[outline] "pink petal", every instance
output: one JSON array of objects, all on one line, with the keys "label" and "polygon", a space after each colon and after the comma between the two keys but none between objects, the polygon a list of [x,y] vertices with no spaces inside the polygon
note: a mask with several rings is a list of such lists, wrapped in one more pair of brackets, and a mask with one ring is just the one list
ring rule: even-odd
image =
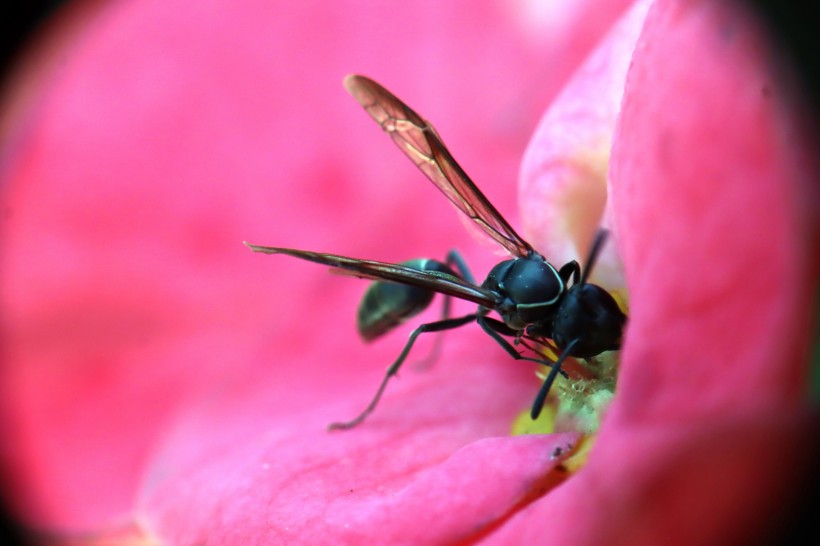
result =
[{"label": "pink petal", "polygon": [[[397,260],[417,255],[443,255],[451,245],[471,248],[448,205],[391,146],[338,85],[344,73],[355,70],[377,77],[434,121],[454,151],[502,211],[514,211],[510,182],[541,97],[522,92],[538,73],[545,93],[553,93],[596,36],[594,30],[574,33],[570,23],[555,35],[575,38],[570,48],[546,33],[523,35],[520,15],[492,2],[464,9],[435,3],[397,7],[376,3],[337,9],[249,0],[225,10],[213,4],[150,2],[87,6],[67,15],[48,71],[34,75],[36,84],[18,117],[3,186],[6,217],[2,287],[4,354],[11,365],[3,368],[4,467],[18,512],[38,526],[98,530],[133,513],[135,494],[141,493],[142,518],[171,536],[193,523],[165,517],[181,507],[195,521],[198,503],[236,504],[262,525],[271,517],[267,502],[280,493],[254,481],[261,495],[252,506],[213,493],[240,491],[256,473],[259,452],[287,457],[294,465],[278,469],[291,480],[310,477],[310,460],[298,455],[316,441],[340,443],[337,453],[361,455],[372,445],[377,465],[361,467],[375,478],[394,471],[387,463],[429,467],[477,439],[504,433],[513,413],[527,404],[535,388],[530,367],[514,365],[478,331],[453,337],[438,369],[461,357],[465,363],[448,374],[403,375],[377,415],[393,426],[426,417],[411,430],[415,443],[375,424],[373,433],[325,436],[324,424],[357,411],[404,340],[399,335],[367,349],[356,341],[351,317],[363,285],[306,264],[253,255],[241,244],[242,239]],[[487,483],[484,492],[490,500],[499,488],[499,503],[472,511],[491,521],[532,484],[532,447],[527,441],[508,440],[521,451],[520,484]],[[597,29],[623,2],[578,4],[578,14],[595,8]],[[284,496],[283,506],[316,508],[315,500]],[[544,50],[550,58],[569,59],[562,68],[543,72]],[[217,407],[222,420],[186,430]],[[447,433],[423,431],[444,413]],[[419,405],[420,385],[443,386]],[[304,434],[289,453],[277,438]],[[251,532],[223,518],[225,532]],[[477,251],[477,273],[493,259]],[[191,485],[191,498],[180,494],[180,484]],[[157,491],[176,491],[176,497],[151,496]],[[146,466],[152,468],[150,483],[141,482]],[[215,477],[206,471],[217,466],[226,472]],[[545,453],[556,439],[542,439]],[[202,478],[191,483],[187,470]]]},{"label": "pink petal", "polygon": [[495,533],[489,536],[482,544],[518,544],[531,543],[597,545],[703,545],[777,543],[773,533],[789,514],[793,503],[800,503],[799,486],[816,457],[816,450],[805,450],[807,435],[818,426],[817,419],[776,419],[729,424],[720,420],[707,426],[694,426],[685,430],[667,426],[621,427],[599,438],[587,466],[570,480],[520,511]]},{"label": "pink petal", "polygon": [[659,2],[636,51],[613,153],[612,177],[624,259],[629,271],[632,317],[627,346],[624,350],[617,418],[633,421],[690,423],[720,415],[723,419],[794,411],[804,407],[811,263],[815,258],[807,246],[806,231],[813,211],[805,206],[814,166],[807,162],[813,149],[798,125],[799,107],[765,39],[765,34],[743,13],[698,2]]},{"label": "pink petal", "polygon": [[812,271],[816,271],[808,230],[815,205],[808,183],[817,169],[808,159],[813,146],[797,123],[799,108],[781,72],[771,67],[764,35],[749,17],[724,4],[658,0],[650,10],[629,70],[610,166],[613,206],[630,293],[630,321],[616,396],[587,465],[576,477],[520,512],[486,542],[500,544],[541,542],[583,544],[712,544],[745,543],[772,531],[807,468],[808,439],[817,423],[804,418]]},{"label": "pink petal", "polygon": [[[467,540],[502,522],[516,505],[546,485],[544,478],[561,459],[550,456],[554,449],[575,441],[573,435],[518,437],[486,437],[503,432],[504,423],[495,417],[514,397],[503,396],[501,406],[492,398],[490,377],[480,370],[477,378],[457,390],[432,380],[413,390],[412,396],[401,392],[364,428],[343,434],[324,434],[323,428],[329,416],[324,408],[278,419],[265,416],[266,396],[225,418],[217,408],[211,415],[200,413],[201,423],[184,423],[187,433],[220,427],[229,419],[233,438],[224,433],[198,449],[184,438],[170,444],[182,449],[161,454],[139,507],[146,530],[170,543],[194,543],[206,539],[213,544],[251,543],[267,536],[298,545],[327,541],[353,543],[376,541],[389,544],[431,544]],[[480,417],[487,419],[481,428],[463,417],[482,400],[492,400]],[[453,407],[442,413],[439,398],[448,395]],[[425,407],[401,406],[414,401]]]},{"label": "pink petal", "polygon": [[[530,143],[523,163],[520,189],[520,205],[530,241],[553,263],[562,264],[574,259],[583,260],[596,230],[602,225],[611,231],[616,228],[608,210],[607,172],[614,128],[620,108],[626,76],[634,47],[650,2],[636,2],[627,14],[610,30],[605,39],[577,71],[544,115]],[[602,253],[594,271],[595,278],[602,279],[608,288],[622,288],[624,283],[617,251],[617,232]]]}]

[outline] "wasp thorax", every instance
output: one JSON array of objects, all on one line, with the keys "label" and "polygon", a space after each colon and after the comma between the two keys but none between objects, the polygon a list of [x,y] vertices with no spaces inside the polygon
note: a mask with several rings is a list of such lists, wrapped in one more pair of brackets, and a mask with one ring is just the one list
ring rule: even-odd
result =
[{"label": "wasp thorax", "polygon": [[509,305],[501,305],[500,314],[507,325],[515,329],[522,329],[529,324],[540,321],[554,314],[558,302],[564,291],[564,284],[556,270],[539,255],[534,255],[529,257],[506,260],[495,266],[490,272],[482,287],[497,293],[503,300],[508,301]]}]

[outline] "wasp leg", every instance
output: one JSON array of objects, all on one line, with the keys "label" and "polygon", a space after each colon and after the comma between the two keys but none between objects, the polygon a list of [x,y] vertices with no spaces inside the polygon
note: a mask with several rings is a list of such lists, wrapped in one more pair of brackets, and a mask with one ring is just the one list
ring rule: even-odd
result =
[{"label": "wasp leg", "polygon": [[354,427],[361,423],[376,407],[383,393],[390,378],[396,375],[412,348],[417,337],[423,333],[430,332],[439,332],[457,328],[476,320],[479,315],[475,314],[472,314],[461,317],[452,319],[448,319],[421,325],[411,333],[408,341],[396,360],[389,367],[382,381],[369,405],[356,417],[349,421],[332,423],[328,426],[328,430],[349,429]]},{"label": "wasp leg", "polygon": [[602,228],[599,228],[593,241],[587,259],[582,277],[580,281],[582,285],[585,283],[595,264],[602,248],[605,243],[608,236],[608,231]]},{"label": "wasp leg", "polygon": [[559,276],[563,281],[567,287],[571,278],[574,284],[578,284],[581,277],[581,271],[580,266],[576,260],[572,260],[561,267],[558,273]]},{"label": "wasp leg", "polygon": [[531,411],[531,419],[536,420],[542,411],[544,403],[554,381],[559,373],[567,377],[567,374],[561,370],[561,366],[574,347],[581,339],[577,338],[568,344],[556,362],[552,364],[552,368],[541,387],[534,401]]},{"label": "wasp leg", "polygon": [[[477,319],[478,323],[486,333],[492,337],[510,356],[516,360],[522,360],[552,367],[553,363],[550,360],[527,357],[523,356],[510,342],[502,337],[503,335],[510,336],[518,336],[518,331],[512,329],[502,322],[486,316],[482,316]],[[559,370],[564,377],[568,377],[565,371]]]},{"label": "wasp leg", "polygon": [[[451,249],[446,256],[445,262],[448,266],[452,267],[460,274],[461,278],[472,284],[476,284],[474,278],[462,255],[455,249]],[[437,361],[441,354],[444,340],[443,331],[436,335],[431,349],[428,355],[420,360],[414,363],[413,366],[416,370],[424,370],[428,369]],[[439,320],[442,321],[449,319],[452,299],[450,295],[444,295],[444,299],[442,307],[442,312]]]},{"label": "wasp leg", "polygon": [[448,253],[445,261],[447,264],[456,268],[463,279],[472,284],[476,284],[474,277],[461,253],[455,249],[451,249]]}]

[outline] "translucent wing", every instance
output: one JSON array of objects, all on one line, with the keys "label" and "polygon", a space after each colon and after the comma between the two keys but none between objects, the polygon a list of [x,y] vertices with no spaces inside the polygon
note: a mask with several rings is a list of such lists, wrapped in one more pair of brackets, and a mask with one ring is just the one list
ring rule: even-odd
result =
[{"label": "translucent wing", "polygon": [[488,308],[494,308],[496,304],[494,295],[490,292],[452,275],[431,271],[420,271],[403,265],[351,258],[343,256],[286,248],[258,246],[244,242],[252,251],[270,254],[283,254],[336,268],[342,273],[363,278],[391,281],[423,288],[473,302]]},{"label": "translucent wing", "polygon": [[532,254],[533,248],[519,236],[470,179],[448,151],[432,125],[378,83],[360,75],[350,75],[345,78],[344,85],[348,91],[414,163],[447,197],[454,205],[477,224],[482,230],[514,256],[522,257]]}]

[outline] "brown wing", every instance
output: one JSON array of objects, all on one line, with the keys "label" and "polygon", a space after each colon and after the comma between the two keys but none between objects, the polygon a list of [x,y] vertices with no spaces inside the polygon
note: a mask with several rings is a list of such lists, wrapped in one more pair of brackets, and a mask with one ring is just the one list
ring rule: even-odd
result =
[{"label": "brown wing", "polygon": [[532,254],[533,248],[519,236],[470,179],[448,151],[432,125],[378,83],[363,76],[349,74],[344,81],[344,86],[349,92],[413,162],[447,197],[456,207],[471,219],[488,235],[514,256],[522,257]]},{"label": "brown wing", "polygon": [[494,308],[496,303],[493,293],[451,275],[430,271],[421,271],[398,264],[356,259],[337,255],[285,248],[258,246],[244,242],[252,251],[270,254],[283,254],[332,267],[343,273],[363,278],[389,281],[423,288],[473,302],[488,308]]}]

